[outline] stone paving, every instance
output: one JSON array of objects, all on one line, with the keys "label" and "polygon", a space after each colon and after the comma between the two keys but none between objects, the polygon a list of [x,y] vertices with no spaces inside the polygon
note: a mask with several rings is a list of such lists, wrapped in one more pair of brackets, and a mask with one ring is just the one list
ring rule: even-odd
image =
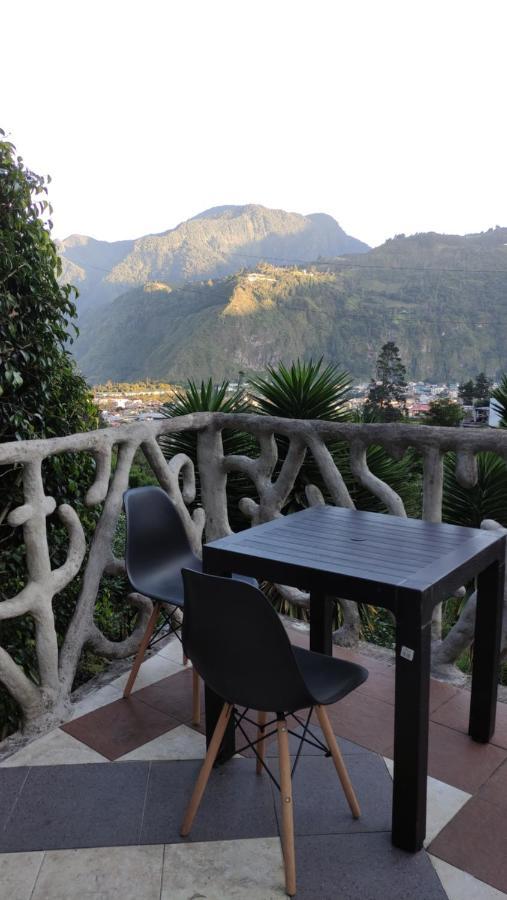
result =
[{"label": "stone paving", "polygon": [[[0,765],[0,900],[113,900],[193,900],[269,900],[285,896],[278,822],[278,796],[268,776],[256,776],[251,752],[214,771],[189,839],[181,839],[178,828],[206,747],[202,729],[191,726],[191,670],[182,666],[180,643],[173,641],[143,664],[131,698],[121,699],[126,674],[77,704],[71,721],[13,754]],[[298,898],[353,900],[481,900],[507,898],[507,708],[500,703],[497,729],[491,745],[476,745],[466,736],[468,694],[452,685],[432,682],[427,837],[425,850],[412,855],[391,847],[390,836],[394,667],[387,661],[336,648],[337,655],[356,660],[371,670],[367,683],[328,711],[363,810],[360,821],[351,819],[331,762],[306,745],[294,779],[294,789]],[[307,635],[292,627],[288,632],[294,642],[305,646]],[[267,745],[271,764],[275,765],[276,744]],[[291,737],[293,753],[298,742]]]}]

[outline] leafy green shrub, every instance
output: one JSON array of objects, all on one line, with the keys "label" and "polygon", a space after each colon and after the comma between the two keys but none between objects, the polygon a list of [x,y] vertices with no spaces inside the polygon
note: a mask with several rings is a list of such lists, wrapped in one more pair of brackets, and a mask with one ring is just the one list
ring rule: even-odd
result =
[{"label": "leafy green shrub", "polygon": [[[50,437],[94,429],[98,426],[98,416],[86,383],[75,367],[69,352],[75,314],[74,287],[58,284],[61,265],[55,245],[50,237],[51,225],[46,180],[27,169],[13,146],[0,130],[0,320],[7,325],[0,332],[0,441]],[[10,511],[23,503],[22,467],[4,466],[0,471],[0,600],[14,596],[22,589],[27,578],[22,529],[9,527],[7,520]],[[57,505],[68,501],[78,513],[88,539],[93,532],[101,509],[90,510],[84,506],[84,494],[94,479],[95,463],[88,453],[56,455],[45,462],[43,470],[46,493],[56,499]],[[38,680],[33,619],[27,615],[0,622],[0,644],[34,681]],[[60,644],[73,613],[80,588],[79,576],[54,599],[55,622]],[[67,531],[54,514],[48,518],[48,540],[52,567],[62,565],[69,544]],[[0,737],[19,726],[20,709],[8,692],[0,686]]]}]

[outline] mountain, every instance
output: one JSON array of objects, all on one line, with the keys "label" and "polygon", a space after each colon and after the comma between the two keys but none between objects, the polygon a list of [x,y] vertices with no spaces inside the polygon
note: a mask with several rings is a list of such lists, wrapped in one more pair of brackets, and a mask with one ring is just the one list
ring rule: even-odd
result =
[{"label": "mountain", "polygon": [[281,263],[294,261],[302,263],[324,256],[336,256],[346,253],[362,253],[369,249],[367,245],[345,233],[332,217],[324,214],[303,215],[265,208],[259,205],[221,206],[206,211],[162,234],[144,236],[136,240],[110,243],[75,234],[59,243],[59,247],[64,266],[63,279],[76,284],[80,293],[78,307],[80,314],[89,309],[96,309],[112,298],[135,286],[155,280],[177,285],[193,280],[222,277],[244,268],[253,268],[259,260]]},{"label": "mountain", "polygon": [[181,382],[188,378],[238,379],[238,371],[258,371],[268,363],[321,355],[349,370],[357,379],[371,377],[381,344],[393,339],[399,346],[410,377],[445,381],[459,379],[482,370],[493,376],[507,370],[507,229],[498,228],[480,235],[454,236],[431,234],[396,237],[371,252],[323,260],[303,268],[261,265],[256,270],[208,282],[190,283],[178,288],[152,282],[124,294],[100,310],[83,318],[75,351],[81,368],[91,382],[151,379]]}]

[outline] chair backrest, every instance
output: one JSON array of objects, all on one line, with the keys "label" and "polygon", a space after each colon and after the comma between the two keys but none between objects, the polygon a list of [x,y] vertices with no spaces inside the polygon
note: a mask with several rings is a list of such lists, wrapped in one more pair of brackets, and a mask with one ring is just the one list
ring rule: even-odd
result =
[{"label": "chair backrest", "polygon": [[182,571],[185,590],[185,613],[183,621],[183,644],[185,652],[206,684],[226,701],[258,710],[282,712],[313,705],[314,701],[309,694],[298,667],[286,632],[277,614],[265,596],[257,587],[237,580],[209,575],[186,569]]},{"label": "chair backrest", "polygon": [[127,490],[123,495],[123,499],[126,516],[126,554],[125,558],[127,575],[132,586],[142,591],[142,585],[146,575],[151,575],[158,569],[166,565],[169,556],[175,559],[181,558],[183,564],[187,564],[192,551],[180,516],[176,507],[164,490],[157,486],[145,486]]}]

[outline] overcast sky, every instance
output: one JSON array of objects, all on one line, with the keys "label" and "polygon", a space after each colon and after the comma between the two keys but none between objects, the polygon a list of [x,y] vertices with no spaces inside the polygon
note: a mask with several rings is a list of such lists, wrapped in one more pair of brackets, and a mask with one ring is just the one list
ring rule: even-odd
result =
[{"label": "overcast sky", "polygon": [[347,232],[375,246],[396,233],[428,230],[463,233],[507,224],[507,73],[505,57],[507,14],[506,0],[328,0],[135,0],[64,0],[26,0],[2,6],[0,121],[30,168],[53,177],[54,235],[62,238],[75,231],[110,241],[163,231],[213,205],[255,203],[302,213],[325,212],[335,217]]}]

